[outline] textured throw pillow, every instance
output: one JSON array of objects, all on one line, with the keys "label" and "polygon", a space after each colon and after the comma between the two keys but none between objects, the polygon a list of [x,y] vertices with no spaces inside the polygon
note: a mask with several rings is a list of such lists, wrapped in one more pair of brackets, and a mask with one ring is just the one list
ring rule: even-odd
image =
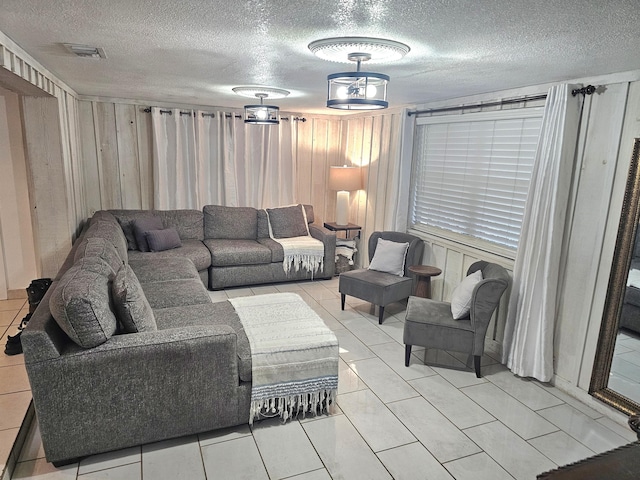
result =
[{"label": "textured throw pillow", "polygon": [[138,280],[135,274],[129,265],[124,265],[117,273],[112,286],[113,299],[117,317],[126,333],[134,333],[150,331],[157,331],[157,326],[153,312]]},{"label": "textured throw pillow", "polygon": [[483,278],[481,269],[467,276],[453,291],[451,299],[451,311],[454,319],[459,320],[467,317],[470,311],[472,296],[475,287]]},{"label": "textured throw pillow", "polygon": [[291,206],[266,209],[268,218],[270,231],[273,238],[288,238],[302,236],[309,236],[309,231],[305,211],[301,204]]},{"label": "textured throw pillow", "polygon": [[[63,331],[68,335],[70,339],[83,348],[92,348],[105,342],[116,332],[117,326],[116,318],[110,307],[110,286],[109,275],[111,268],[101,259],[95,258],[69,268],[63,275],[49,300],[50,311],[55,320]],[[92,262],[91,269],[86,268]]]},{"label": "textured throw pillow", "polygon": [[138,249],[143,252],[147,252],[150,251],[146,237],[146,233],[151,230],[158,230],[163,229],[162,219],[157,216],[152,216],[148,217],[141,217],[135,220],[133,224],[133,229]]},{"label": "textured throw pillow", "polygon": [[392,274],[400,276],[404,276],[404,268],[407,251],[409,246],[408,242],[403,243],[390,241],[378,238],[378,240],[373,258],[370,263],[369,269]]},{"label": "textured throw pillow", "polygon": [[177,232],[174,228],[168,228],[166,229],[146,231],[146,239],[150,252],[158,252],[176,248],[182,246],[180,238]]}]

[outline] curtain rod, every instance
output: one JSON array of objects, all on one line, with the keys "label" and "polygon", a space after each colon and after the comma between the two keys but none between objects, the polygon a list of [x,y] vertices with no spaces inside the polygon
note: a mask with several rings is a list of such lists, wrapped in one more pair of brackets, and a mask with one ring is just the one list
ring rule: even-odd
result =
[{"label": "curtain rod", "polygon": [[[280,120],[288,121],[290,120],[304,122],[308,121],[305,117],[296,117],[298,116],[290,118],[288,117],[280,117]],[[208,117],[215,118],[217,113],[211,113],[201,112],[202,117]],[[172,115],[174,111],[170,110],[164,110],[160,109],[160,114],[167,114]],[[180,111],[180,115],[187,115],[191,116],[193,111]],[[147,107],[141,110],[146,113],[151,113],[151,107]],[[243,118],[243,116],[239,114],[234,114],[235,118]],[[231,118],[232,114],[225,114],[225,118]]]},{"label": "curtain rod", "polygon": [[522,103],[529,101],[546,99],[547,95],[546,93],[532,96],[528,96],[491,102],[462,105],[421,110],[409,111],[408,116],[425,114],[428,113],[435,113],[462,110],[472,108],[499,106],[511,104]]}]

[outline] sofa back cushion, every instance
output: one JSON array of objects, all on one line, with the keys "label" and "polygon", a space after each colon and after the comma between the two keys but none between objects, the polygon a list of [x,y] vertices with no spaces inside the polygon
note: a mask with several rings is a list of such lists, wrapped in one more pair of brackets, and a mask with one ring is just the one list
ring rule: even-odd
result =
[{"label": "sofa back cushion", "polygon": [[113,244],[121,260],[126,263],[128,260],[128,256],[127,252],[128,248],[126,239],[122,229],[118,225],[108,221],[99,220],[97,221],[92,221],[85,234],[85,239],[97,237],[105,239]]},{"label": "sofa back cushion", "polygon": [[117,273],[114,280],[112,288],[114,308],[125,333],[134,333],[157,330],[156,322],[153,312],[138,280],[135,274],[129,265],[123,265]]},{"label": "sofa back cushion", "polygon": [[78,246],[75,252],[74,260],[74,264],[79,264],[88,263],[88,268],[91,268],[91,260],[98,258],[104,260],[111,269],[113,277],[123,264],[123,262],[116,250],[114,245],[109,241],[100,237],[93,237],[83,239]]},{"label": "sofa back cushion", "polygon": [[95,257],[73,266],[63,275],[49,300],[49,305],[52,316],[70,339],[83,348],[92,348],[106,342],[117,331],[117,320],[110,306],[111,267],[103,260]]},{"label": "sofa back cushion", "polygon": [[202,211],[190,209],[183,209],[179,210],[157,210],[153,212],[163,219],[164,228],[174,228],[178,233],[181,240],[204,240],[204,215]]},{"label": "sofa back cushion", "polygon": [[204,216],[204,234],[205,238],[218,239],[234,239],[255,240],[257,237],[257,209],[250,207],[230,207],[214,205],[208,205],[203,208]]}]

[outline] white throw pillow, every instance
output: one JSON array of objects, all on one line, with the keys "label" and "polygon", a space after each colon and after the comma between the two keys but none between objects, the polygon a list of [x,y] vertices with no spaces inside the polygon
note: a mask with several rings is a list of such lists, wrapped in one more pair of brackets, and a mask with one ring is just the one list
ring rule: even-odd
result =
[{"label": "white throw pillow", "polygon": [[467,276],[453,291],[451,299],[451,310],[454,319],[458,320],[466,317],[470,310],[473,291],[476,285],[483,280],[482,271],[478,269],[477,271]]},{"label": "white throw pillow", "polygon": [[370,263],[369,269],[392,274],[400,276],[404,276],[404,268],[407,251],[409,246],[408,242],[402,243],[390,241],[379,238],[377,244],[373,258]]}]

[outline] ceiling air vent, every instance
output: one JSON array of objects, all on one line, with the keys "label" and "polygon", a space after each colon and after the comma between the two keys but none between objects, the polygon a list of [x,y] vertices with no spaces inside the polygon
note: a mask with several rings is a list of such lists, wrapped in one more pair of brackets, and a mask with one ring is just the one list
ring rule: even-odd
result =
[{"label": "ceiling air vent", "polygon": [[106,56],[103,48],[99,47],[95,47],[86,45],[72,44],[65,43],[63,44],[68,51],[80,57],[87,58],[101,58],[105,60]]}]

